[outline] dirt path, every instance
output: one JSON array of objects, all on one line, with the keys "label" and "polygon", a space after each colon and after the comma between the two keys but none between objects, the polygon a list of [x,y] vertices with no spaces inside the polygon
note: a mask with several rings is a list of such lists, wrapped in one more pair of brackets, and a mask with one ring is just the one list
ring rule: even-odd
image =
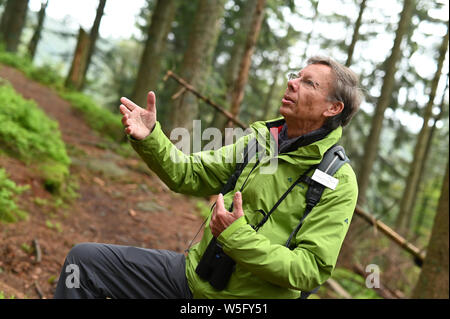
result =
[{"label": "dirt path", "polygon": [[[17,70],[4,66],[0,66],[0,77],[8,80],[16,90],[26,98],[34,100],[51,117],[59,122],[62,135],[72,160],[71,173],[78,182],[80,197],[69,207],[54,207],[54,200],[43,188],[33,168],[11,158],[0,156],[0,167],[5,167],[11,178],[18,184],[29,184],[32,188],[21,197],[20,206],[29,212],[29,220],[7,225],[0,224],[0,290],[8,296],[12,294],[19,298],[39,298],[38,289],[42,292],[44,298],[52,298],[58,276],[65,256],[73,245],[80,242],[100,242],[160,249],[168,249],[182,252],[194,235],[202,221],[195,212],[199,209],[195,206],[199,200],[172,193],[146,167],[138,157],[124,158],[102,147],[103,139],[88,127],[84,121],[75,113],[68,103],[60,98],[53,90],[28,79]],[[43,255],[40,263],[35,263],[35,255],[27,248],[32,246],[35,238],[38,242]]]}]

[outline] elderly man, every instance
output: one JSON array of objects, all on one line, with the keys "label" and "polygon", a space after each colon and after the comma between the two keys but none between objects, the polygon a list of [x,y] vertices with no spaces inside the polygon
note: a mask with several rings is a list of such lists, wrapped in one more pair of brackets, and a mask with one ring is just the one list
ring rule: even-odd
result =
[{"label": "elderly man", "polygon": [[[305,210],[305,194],[308,186],[300,183],[291,187],[296,179],[322,160],[324,153],[340,139],[342,130],[359,108],[361,96],[356,75],[350,70],[329,58],[313,57],[298,74],[291,74],[280,107],[282,118],[252,124],[252,133],[241,138],[240,142],[246,145],[262,131],[268,132],[267,145],[272,138],[278,143],[276,154],[259,159],[244,167],[232,190],[224,195],[220,194],[207,222],[200,242],[190,248],[187,255],[164,250],[156,250],[114,245],[86,243],[75,246],[67,257],[58,285],[55,297],[172,298],[298,298],[301,291],[309,291],[325,282],[330,276],[335,266],[341,246],[349,227],[357,199],[357,184],[354,172],[348,163],[344,165],[333,176],[339,181],[335,189],[325,189],[319,202],[304,221],[300,229],[286,246],[286,241],[298,224]],[[218,194],[237,168],[240,149],[234,144],[223,147],[219,150],[186,155],[179,151],[163,133],[156,119],[156,101],[154,92],[149,92],[147,110],[122,97],[120,107],[126,132],[133,147],[147,164],[174,192],[202,196]],[[79,271],[80,288],[67,287],[68,272],[64,270],[69,265],[75,265]],[[260,172],[275,157],[277,161],[276,170],[269,175]],[[216,259],[230,261],[228,265],[209,265]],[[174,162],[170,155],[174,153],[186,160]],[[220,285],[213,284],[218,280]]]}]

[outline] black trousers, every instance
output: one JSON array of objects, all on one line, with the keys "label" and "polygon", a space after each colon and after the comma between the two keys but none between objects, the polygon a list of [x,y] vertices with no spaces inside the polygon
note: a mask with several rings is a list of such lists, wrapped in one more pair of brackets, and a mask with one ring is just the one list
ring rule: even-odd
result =
[{"label": "black trousers", "polygon": [[55,293],[54,298],[68,298],[72,299],[85,298],[114,298],[123,299],[127,298],[164,299],[192,299],[192,294],[189,289],[185,272],[185,255],[171,251],[149,249],[127,246],[92,243],[83,243],[75,246],[71,249],[65,260]]}]

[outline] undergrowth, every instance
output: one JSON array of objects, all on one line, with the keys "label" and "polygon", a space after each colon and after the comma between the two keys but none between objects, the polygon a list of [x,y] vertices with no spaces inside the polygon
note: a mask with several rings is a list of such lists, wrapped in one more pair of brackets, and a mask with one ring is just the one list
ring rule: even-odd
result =
[{"label": "undergrowth", "polygon": [[9,299],[15,299],[15,296],[14,295],[6,296],[4,292],[2,291],[0,291],[0,300]]},{"label": "undergrowth", "polygon": [[107,109],[101,107],[90,97],[82,93],[68,89],[64,87],[64,80],[55,69],[50,66],[46,65],[39,67],[34,66],[29,58],[6,52],[0,48],[0,62],[18,69],[22,71],[27,77],[54,89],[61,97],[71,103],[72,107],[79,111],[85,120],[91,128],[116,142],[125,142],[125,136],[121,122],[121,115],[113,113]]},{"label": "undergrowth", "polygon": [[4,51],[2,47],[0,47],[0,63],[13,67],[20,70],[29,78],[37,81],[45,85],[52,87],[56,89],[62,89],[63,87],[64,81],[52,67],[48,65],[44,65],[39,67],[35,66],[29,58],[19,56],[19,55]]},{"label": "undergrowth", "polygon": [[[69,171],[71,160],[67,153],[66,146],[62,140],[58,122],[52,120],[38,107],[34,101],[26,100],[12,88],[10,84],[0,78],[0,98],[1,102],[0,113],[0,153],[17,158],[36,169],[43,181],[45,189],[63,201],[69,201],[77,197],[78,184]],[[54,68],[47,65],[36,67],[29,58],[6,52],[0,46],[0,64],[8,65],[22,71],[27,77],[51,88],[64,99],[68,101],[83,117],[91,128],[112,141],[107,146],[123,156],[130,157],[131,149],[125,138],[119,115],[97,105],[93,99],[81,93],[64,88],[64,80]],[[0,182],[0,212],[4,217],[5,221],[14,221],[18,218],[26,216],[24,212],[18,209],[14,199],[23,190],[6,177],[6,172],[2,172],[4,176]]]},{"label": "undergrowth", "polygon": [[45,188],[50,192],[54,194],[59,194],[67,190],[67,183],[69,175],[70,158],[67,154],[64,142],[62,141],[58,123],[50,118],[38,107],[34,101],[25,99],[19,94],[8,84],[0,83],[0,99],[3,103],[0,112],[0,150],[4,153],[36,168],[43,180]]},{"label": "undergrowth", "polygon": [[4,168],[0,168],[0,222],[17,222],[15,221],[26,219],[27,213],[19,208],[17,205],[17,197],[23,192],[28,189],[29,189],[29,185],[19,186],[15,184],[15,182],[9,179],[6,172]]}]

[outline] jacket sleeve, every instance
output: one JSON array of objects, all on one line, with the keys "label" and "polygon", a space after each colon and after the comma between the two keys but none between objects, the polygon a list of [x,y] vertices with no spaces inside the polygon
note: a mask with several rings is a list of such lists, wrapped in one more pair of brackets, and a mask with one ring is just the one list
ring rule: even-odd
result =
[{"label": "jacket sleeve", "polygon": [[163,132],[159,122],[157,122],[151,134],[142,140],[129,139],[132,146],[152,171],[156,173],[161,180],[173,191],[180,193],[197,196],[206,196],[217,194],[223,185],[234,171],[236,163],[236,158],[235,154],[244,143],[248,142],[248,136],[242,137],[237,143],[225,146],[215,151],[205,151],[187,155],[178,149],[166,136]]},{"label": "jacket sleeve", "polygon": [[333,191],[326,189],[323,194],[321,200],[306,218],[296,237],[297,247],[292,250],[282,245],[271,243],[267,237],[254,231],[252,227],[246,223],[244,216],[237,220],[221,233],[218,239],[222,245],[225,253],[235,260],[238,264],[262,279],[283,287],[305,291],[309,291],[322,284],[330,277],[336,263],[340,249],[352,218],[357,198],[357,188],[356,179],[349,165],[351,174],[341,177],[338,187]]}]

